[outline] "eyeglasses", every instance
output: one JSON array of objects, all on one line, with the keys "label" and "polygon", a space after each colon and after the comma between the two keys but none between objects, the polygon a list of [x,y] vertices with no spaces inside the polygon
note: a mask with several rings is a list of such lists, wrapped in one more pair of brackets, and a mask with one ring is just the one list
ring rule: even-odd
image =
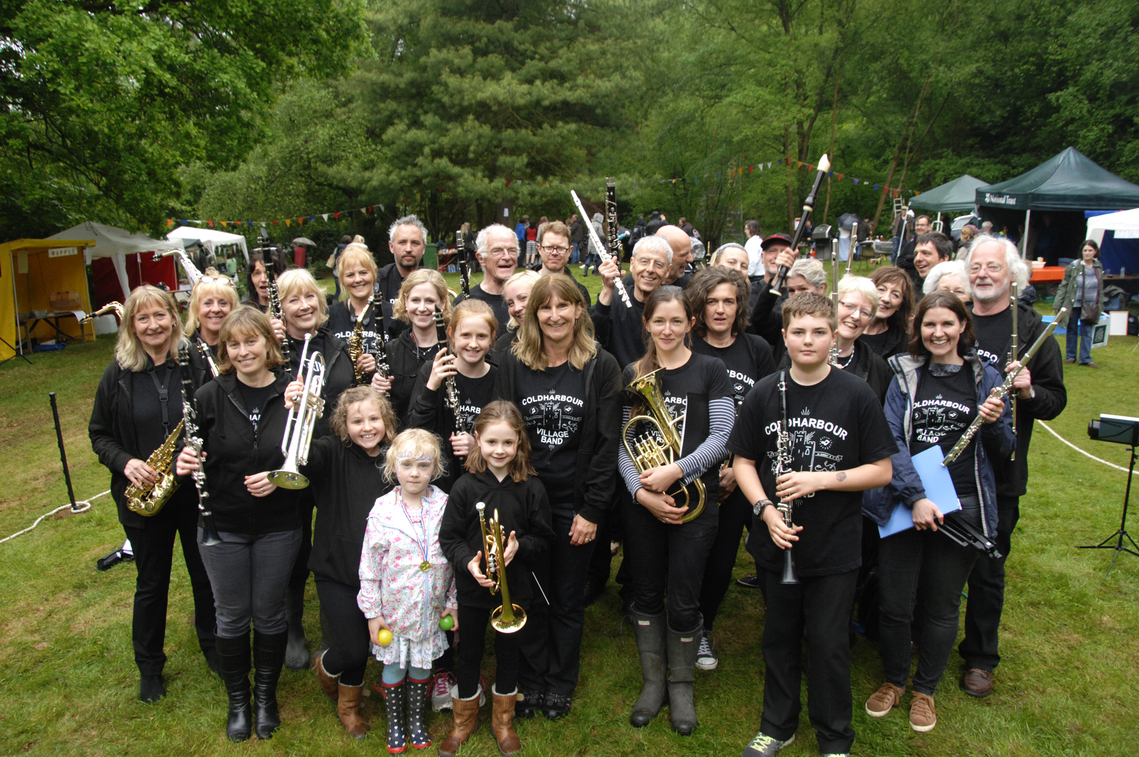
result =
[{"label": "eyeglasses", "polygon": [[486,252],[489,256],[496,257],[508,254],[512,254],[517,255],[519,251],[517,246],[513,246],[511,247],[496,247],[488,249]]},{"label": "eyeglasses", "polygon": [[541,249],[548,253],[561,254],[565,254],[569,252],[571,248],[563,246],[542,246]]},{"label": "eyeglasses", "polygon": [[969,273],[980,273],[983,269],[991,274],[998,274],[1006,270],[1005,266],[999,263],[994,262],[982,266],[978,264],[971,265],[969,269]]},{"label": "eyeglasses", "polygon": [[856,312],[864,318],[870,318],[872,314],[869,309],[863,308],[859,309],[856,305],[840,300],[838,305],[848,312]]},{"label": "eyeglasses", "polygon": [[236,288],[234,283],[228,276],[212,276],[204,275],[199,279],[199,283],[206,282],[216,282]]},{"label": "eyeglasses", "polygon": [[643,256],[638,256],[634,259],[641,267],[650,267],[658,271],[664,271],[668,269],[668,264],[661,260],[656,258],[651,258]]}]

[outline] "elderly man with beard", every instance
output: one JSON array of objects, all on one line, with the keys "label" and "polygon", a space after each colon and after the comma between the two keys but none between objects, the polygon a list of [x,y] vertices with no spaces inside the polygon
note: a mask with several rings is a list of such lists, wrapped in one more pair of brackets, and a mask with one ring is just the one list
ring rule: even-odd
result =
[{"label": "elderly man with beard", "polygon": [[[1067,399],[1063,378],[1063,359],[1056,340],[1050,336],[1013,382],[1010,397],[1017,405],[1015,458],[992,460],[997,485],[998,531],[995,540],[1003,557],[994,559],[983,554],[977,561],[968,580],[965,636],[958,648],[966,666],[961,688],[973,697],[987,697],[993,689],[992,674],[999,662],[998,633],[1004,598],[1006,561],[1011,548],[1011,536],[1019,517],[1019,499],[1026,494],[1028,475],[1028,454],[1035,419],[1051,420],[1063,412]],[[966,258],[978,355],[1004,373],[1013,369],[1011,282],[1015,278],[1025,285],[1030,274],[1013,242],[984,235],[976,237]],[[1016,358],[1024,354],[1046,328],[1038,312],[1018,301],[1018,344],[1014,345]]]},{"label": "elderly man with beard", "polygon": [[389,339],[396,337],[401,332],[410,326],[394,317],[392,308],[399,295],[400,288],[404,280],[415,270],[419,268],[426,249],[427,229],[416,215],[407,215],[396,220],[389,228],[389,249],[395,261],[380,268],[376,278],[378,288],[382,295],[385,333]]},{"label": "elderly man with beard", "polygon": [[[562,222],[556,220],[543,224],[539,231],[538,242],[538,249],[541,260],[541,267],[538,272],[541,277],[557,273],[561,273],[573,278],[571,269],[567,267],[572,249],[569,228]],[[592,306],[592,299],[587,289],[581,283],[574,281],[588,306]]]},{"label": "elderly man with beard", "polygon": [[[499,333],[504,333],[510,320],[509,311],[503,295],[504,284],[516,270],[520,249],[518,239],[512,230],[500,224],[494,224],[479,231],[476,242],[477,250],[476,255],[484,271],[484,279],[470,290],[470,299],[486,302],[493,310],[499,325]],[[466,295],[459,295],[454,302],[455,306],[467,299]]]}]

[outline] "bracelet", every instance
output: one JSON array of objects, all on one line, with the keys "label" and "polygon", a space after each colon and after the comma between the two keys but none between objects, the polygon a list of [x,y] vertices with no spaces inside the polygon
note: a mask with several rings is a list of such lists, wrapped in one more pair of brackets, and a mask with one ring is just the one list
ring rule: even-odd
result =
[{"label": "bracelet", "polygon": [[755,516],[762,517],[763,510],[767,507],[774,506],[774,503],[769,499],[762,499],[753,504],[752,509]]}]

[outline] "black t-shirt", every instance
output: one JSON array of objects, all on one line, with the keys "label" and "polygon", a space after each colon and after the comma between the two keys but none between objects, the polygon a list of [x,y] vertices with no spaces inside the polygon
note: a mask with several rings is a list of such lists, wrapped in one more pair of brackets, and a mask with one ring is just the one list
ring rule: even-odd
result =
[{"label": "black t-shirt", "polygon": [[[977,407],[975,384],[972,372],[968,366],[924,366],[919,372],[918,385],[912,412],[912,436],[909,447],[912,456],[936,445],[941,447],[943,453],[948,453],[976,416]],[[974,463],[977,439],[976,436],[960,456],[948,467],[958,496],[977,496]]]},{"label": "black t-shirt", "polygon": [[410,407],[414,401],[413,392],[420,370],[424,365],[432,363],[436,354],[443,345],[439,343],[426,347],[418,347],[411,331],[405,331],[396,339],[389,343],[388,355],[392,387],[389,394],[392,406],[401,428],[405,426],[408,420]]},{"label": "black t-shirt", "polygon": [[[776,373],[761,380],[745,399],[728,444],[729,452],[754,461],[767,497],[775,501],[775,472],[779,421],[781,416],[779,380],[785,373],[788,424],[791,436],[792,471],[844,471],[887,458],[898,450],[879,401],[865,381],[833,369],[823,381],[811,386],[801,386],[790,377],[790,371]],[[793,513],[794,524],[803,526],[792,553],[800,576],[826,576],[850,571],[861,565],[861,492],[824,490],[797,501]],[[766,524],[757,524],[751,531],[747,547],[765,570],[776,572],[782,567],[782,551],[772,542]]]},{"label": "black t-shirt", "polygon": [[1012,313],[1011,308],[1006,308],[997,314],[986,316],[973,315],[973,322],[977,339],[976,351],[981,360],[994,365],[1002,375],[1008,360],[1012,337]]},{"label": "black t-shirt", "polygon": [[275,394],[276,390],[272,383],[263,387],[250,387],[239,380],[237,384],[244,405],[247,411],[249,420],[253,428],[255,438],[258,437],[261,413],[270,395]]},{"label": "black t-shirt", "polygon": [[763,338],[753,334],[741,334],[726,348],[715,347],[699,336],[694,335],[692,341],[693,352],[719,358],[726,367],[732,395],[738,411],[745,397],[758,380],[774,372],[776,368],[771,348]]},{"label": "black t-shirt", "polygon": [[[349,301],[335,302],[329,309],[327,325],[330,332],[347,345],[355,329],[357,317]],[[363,351],[367,354],[375,354],[377,350],[377,319],[375,306],[369,305],[364,315],[364,323],[361,329]]]},{"label": "black t-shirt", "polygon": [[532,450],[531,461],[553,502],[571,501],[574,492],[578,448],[584,419],[586,385],[584,373],[568,363],[542,371],[520,370],[517,377],[517,395],[522,398],[520,408],[526,425]]},{"label": "black t-shirt", "polygon": [[[510,318],[509,309],[502,294],[489,294],[479,284],[471,288],[469,298],[487,303],[492,309],[498,322],[497,334],[506,331]],[[454,301],[455,307],[465,300],[467,296],[460,294]]]},{"label": "black t-shirt", "polygon": [[902,331],[890,325],[886,330],[877,334],[869,334],[863,333],[856,342],[865,346],[882,358],[888,358],[896,354],[905,353],[908,349],[908,336]]},{"label": "black t-shirt", "polygon": [[[147,357],[147,370],[131,372],[132,402],[132,412],[140,456],[145,459],[162,445],[181,419],[183,412],[181,375],[181,366],[171,360],[156,367]],[[166,395],[166,426],[163,425],[162,401],[160,395],[163,390]]]},{"label": "black t-shirt", "polygon": [[596,302],[591,310],[599,344],[617,359],[619,365],[624,366],[642,357],[645,353],[644,328],[643,323],[644,303],[636,299],[632,285],[626,287],[633,308],[627,307],[617,291],[613,292],[610,305],[606,306]]}]

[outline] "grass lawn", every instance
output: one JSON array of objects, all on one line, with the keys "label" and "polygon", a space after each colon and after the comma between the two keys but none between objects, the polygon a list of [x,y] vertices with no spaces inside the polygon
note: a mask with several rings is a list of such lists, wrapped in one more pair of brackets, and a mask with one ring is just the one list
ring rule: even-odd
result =
[{"label": "grass lawn", "polygon": [[[373,697],[365,715],[377,730],[362,743],[350,739],[310,673],[284,672],[281,684],[282,730],[268,743],[229,744],[224,735],[225,694],[204,664],[193,633],[188,579],[176,556],[166,642],[166,698],[153,706],[139,704],[130,637],[134,568],[129,563],[99,574],[94,561],[124,540],[111,499],[103,495],[82,515],[57,514],[29,533],[0,545],[4,579],[0,587],[0,754],[165,755],[205,754],[376,755],[384,752],[382,708]],[[1075,550],[1076,545],[1095,544],[1118,528],[1126,474],[1076,453],[1037,425],[1030,459],[1031,479],[1009,564],[1008,591],[995,693],[984,701],[968,698],[955,686],[961,660],[954,654],[937,698],[939,725],[928,735],[911,732],[904,711],[873,721],[863,713],[862,702],[882,681],[877,649],[860,638],[852,651],[856,755],[1120,755],[1133,753],[1137,702],[1134,672],[1139,666],[1139,558],[1123,555],[1105,580],[1112,552]],[[700,727],[687,739],[670,732],[666,711],[646,729],[632,729],[626,719],[641,682],[632,633],[619,634],[618,602],[614,586],[588,610],[581,683],[571,717],[555,724],[540,718],[517,726],[528,755],[737,755],[759,727],[763,674],[759,646],[764,610],[760,593],[731,586],[717,624],[721,669],[697,675],[696,692]],[[108,489],[109,475],[91,453],[86,431],[95,387],[113,352],[112,337],[98,340],[0,367],[0,539],[67,501],[47,393],[57,392],[71,472],[77,496],[86,500]],[[1139,416],[1139,354],[1134,337],[1114,337],[1093,355],[1101,370],[1067,367],[1068,407],[1050,426],[1062,437],[1103,460],[1126,467],[1126,448],[1087,439],[1086,423],[1103,412]],[[818,754],[804,707],[798,741],[782,753],[789,756]],[[498,754],[485,725],[460,753],[474,757]],[[306,624],[311,643],[319,639],[316,592],[310,581]],[[437,744],[450,727],[450,715],[430,715],[429,726]],[[735,575],[750,573],[750,561],[741,548]],[[601,282],[593,276],[585,281],[595,292]],[[372,665],[368,681],[378,681],[379,668]]]}]

